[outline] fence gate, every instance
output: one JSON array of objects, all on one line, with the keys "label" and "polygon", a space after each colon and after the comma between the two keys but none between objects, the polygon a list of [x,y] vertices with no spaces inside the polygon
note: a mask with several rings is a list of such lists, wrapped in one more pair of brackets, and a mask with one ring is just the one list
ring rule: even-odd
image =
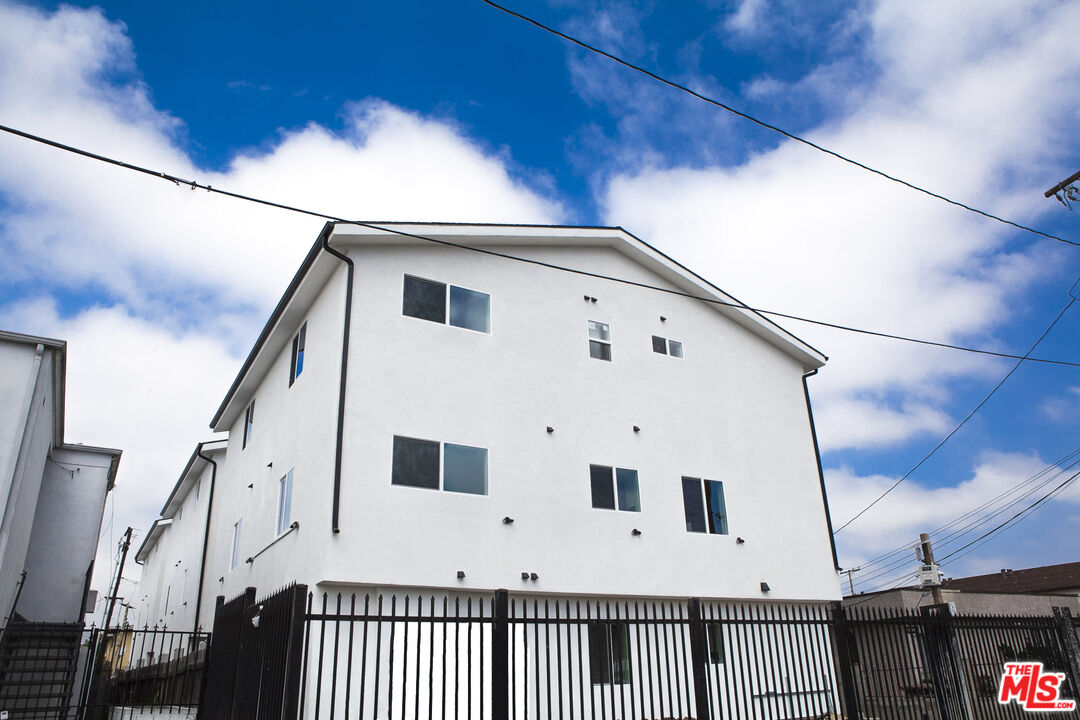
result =
[{"label": "fence gate", "polygon": [[227,603],[219,596],[214,626],[215,638],[208,661],[208,677],[199,712],[199,720],[290,720],[297,716],[307,589],[306,585],[291,585],[261,600],[256,600],[254,587]]}]

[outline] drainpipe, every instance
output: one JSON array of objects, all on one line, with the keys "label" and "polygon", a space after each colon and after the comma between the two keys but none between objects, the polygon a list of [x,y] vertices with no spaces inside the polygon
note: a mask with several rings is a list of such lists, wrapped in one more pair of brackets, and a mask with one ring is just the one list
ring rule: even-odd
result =
[{"label": "drainpipe", "polygon": [[332,516],[332,532],[336,534],[340,532],[339,519],[342,460],[343,432],[344,426],[346,391],[353,285],[354,263],[347,255],[336,250],[329,245],[329,237],[335,223],[327,223],[322,234],[322,246],[327,252],[343,261],[346,265],[347,273],[342,345],[342,355],[340,372],[334,474]]},{"label": "drainpipe", "polygon": [[205,443],[199,443],[197,450],[197,456],[208,462],[211,466],[211,477],[207,512],[201,561],[193,631],[198,632],[200,627],[199,623],[204,582],[208,545],[211,523],[211,516],[214,498],[214,493],[216,482],[216,472],[217,466],[214,460],[202,452]]},{"label": "drainpipe", "polygon": [[822,466],[819,446],[807,382],[807,378],[816,375],[819,370],[815,369],[802,375],[802,381],[808,414],[820,485],[832,555],[835,569],[838,573],[841,569],[839,565],[831,518]]}]

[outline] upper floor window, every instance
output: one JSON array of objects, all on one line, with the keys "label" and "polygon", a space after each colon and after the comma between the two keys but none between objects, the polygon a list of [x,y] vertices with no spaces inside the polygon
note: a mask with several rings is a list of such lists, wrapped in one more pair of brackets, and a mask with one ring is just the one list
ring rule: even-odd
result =
[{"label": "upper floor window", "polygon": [[303,370],[306,336],[306,321],[301,327],[298,333],[293,339],[292,343],[289,384],[290,388],[295,381],[299,377]]},{"label": "upper floor window", "polygon": [[483,448],[404,437],[393,436],[392,484],[472,494],[486,495],[488,490],[487,449]]},{"label": "upper floor window", "polygon": [[408,316],[486,333],[490,331],[490,296],[484,293],[438,282],[405,275],[403,295],[403,314]]},{"label": "upper floor window", "polygon": [[291,501],[294,469],[290,469],[287,474],[279,480],[279,496],[277,526],[277,531],[278,535],[284,533],[290,526],[292,521],[291,514]]},{"label": "upper floor window", "polygon": [[611,361],[611,347],[609,324],[588,320],[589,348],[590,357],[596,359]]},{"label": "upper floor window", "polygon": [[230,569],[236,568],[239,563],[240,551],[240,543],[242,520],[238,519],[236,523],[234,523],[234,530],[232,544],[230,565]]},{"label": "upper floor window", "polygon": [[652,345],[654,352],[662,354],[667,354],[673,357],[683,358],[683,346],[681,342],[653,335],[652,338]]},{"label": "upper floor window", "polygon": [[589,660],[591,680],[593,684],[629,684],[631,680],[630,643],[629,624],[620,622],[593,621],[588,624]]},{"label": "upper floor window", "polygon": [[593,508],[618,510],[640,512],[640,502],[638,482],[638,475],[636,470],[596,465],[590,465],[590,472],[592,496],[592,504]]},{"label": "upper floor window", "polygon": [[253,399],[246,409],[245,414],[242,449],[244,449],[252,438],[254,417],[254,410],[255,400]]},{"label": "upper floor window", "polygon": [[728,523],[722,482],[690,477],[682,477],[685,519],[687,531],[716,534],[728,534]]}]

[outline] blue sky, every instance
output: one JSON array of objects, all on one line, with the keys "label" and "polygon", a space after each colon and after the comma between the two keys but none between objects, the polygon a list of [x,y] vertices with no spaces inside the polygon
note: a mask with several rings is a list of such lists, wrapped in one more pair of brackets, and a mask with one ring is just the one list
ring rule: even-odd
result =
[{"label": "blue sky", "polygon": [[[622,225],[754,306],[873,329],[1022,353],[1058,313],[1080,271],[1080,250],[1008,228],[871,176],[582,51],[476,1],[354,4],[187,4],[180,13],[155,3],[29,4],[0,0],[0,123],[220,186],[360,219],[543,222]],[[511,7],[784,128],[941,193],[1070,239],[1080,239],[1080,219],[1041,193],[1079,167],[1080,50],[1066,32],[1080,20],[1076,4],[955,3],[929,10],[900,2],[804,3],[751,0],[682,3],[521,1]],[[69,339],[69,439],[125,448],[124,465],[105,540],[128,524],[146,529],[250,345],[321,223],[133,176],[5,136],[0,144],[0,327]],[[832,361],[811,383],[834,517],[841,524],[930,450],[1008,372],[1009,362],[861,337],[786,321],[782,324],[827,353]],[[1077,448],[1080,369],[1024,365],[958,435],[885,501],[838,536],[842,566],[854,566],[959,516]],[[954,575],[1077,560],[1070,539],[1080,534],[1080,492],[1073,486],[1028,521],[945,568]],[[1037,356],[1080,361],[1080,308],[1073,308],[1039,347]]]}]

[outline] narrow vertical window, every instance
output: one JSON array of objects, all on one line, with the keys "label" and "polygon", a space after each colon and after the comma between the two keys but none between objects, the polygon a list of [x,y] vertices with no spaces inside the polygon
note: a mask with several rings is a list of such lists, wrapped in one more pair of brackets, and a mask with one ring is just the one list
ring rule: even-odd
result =
[{"label": "narrow vertical window", "polygon": [[687,531],[702,533],[706,532],[705,512],[702,497],[701,480],[697,478],[683,477],[682,482],[684,510]]},{"label": "narrow vertical window", "polygon": [[615,509],[615,497],[612,485],[612,467],[606,466],[590,465],[590,471],[592,502],[592,507],[602,509]]},{"label": "narrow vertical window", "polygon": [[590,675],[593,684],[627,684],[631,683],[629,626],[625,623],[603,622],[595,621],[588,624]]},{"label": "narrow vertical window", "polygon": [[637,470],[616,468],[616,482],[618,505],[618,509],[622,511],[628,511],[641,512]]},{"label": "narrow vertical window", "polygon": [[239,545],[240,541],[242,520],[238,520],[234,525],[234,529],[231,554],[230,569],[234,569],[239,564]]},{"label": "narrow vertical window", "polygon": [[298,333],[293,339],[291,356],[289,386],[290,388],[303,371],[306,336],[306,321],[301,327]]},{"label": "narrow vertical window", "polygon": [[728,534],[728,524],[722,483],[718,481],[704,480],[705,494],[709,523],[709,532],[715,534]]},{"label": "narrow vertical window", "polygon": [[610,330],[608,324],[590,320],[588,323],[589,347],[590,358],[611,361],[612,355],[611,351]]},{"label": "narrow vertical window", "polygon": [[253,429],[255,400],[253,398],[245,412],[244,430],[243,433],[242,449],[246,448],[252,437]]},{"label": "narrow vertical window", "polygon": [[287,474],[280,479],[279,484],[279,497],[277,527],[277,532],[279,535],[288,530],[291,524],[291,500],[293,481],[293,469],[290,469]]},{"label": "narrow vertical window", "polygon": [[709,660],[711,664],[724,664],[725,658],[723,640],[723,625],[720,623],[712,622],[706,624],[707,637],[709,656]]}]

